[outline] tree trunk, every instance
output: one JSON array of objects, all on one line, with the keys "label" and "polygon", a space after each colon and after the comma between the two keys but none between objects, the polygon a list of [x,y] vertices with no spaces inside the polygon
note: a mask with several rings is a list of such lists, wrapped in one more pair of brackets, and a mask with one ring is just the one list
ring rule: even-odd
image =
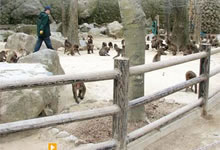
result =
[{"label": "tree trunk", "polygon": [[179,52],[179,48],[185,48],[189,41],[189,22],[188,13],[187,4],[186,0],[179,1],[173,0],[172,1],[172,3],[174,7],[173,9],[174,21],[172,36],[172,42],[174,42],[177,46]]},{"label": "tree trunk", "polygon": [[65,37],[68,37],[68,40],[73,44],[79,44],[78,33],[78,0],[63,0],[62,9],[62,17],[63,22],[62,26],[63,34]]},{"label": "tree trunk", "polygon": [[[129,58],[130,60],[130,66],[134,66],[144,64],[145,62],[145,15],[142,9],[140,4],[141,4],[140,0],[119,0],[120,14],[121,12],[122,21],[124,28],[125,47],[125,56]],[[131,76],[129,80],[128,99],[131,100],[144,96],[144,74],[140,74],[142,75],[135,76]],[[145,111],[144,106],[141,106],[131,110],[128,117],[129,121],[139,121],[144,119],[145,117]]]}]

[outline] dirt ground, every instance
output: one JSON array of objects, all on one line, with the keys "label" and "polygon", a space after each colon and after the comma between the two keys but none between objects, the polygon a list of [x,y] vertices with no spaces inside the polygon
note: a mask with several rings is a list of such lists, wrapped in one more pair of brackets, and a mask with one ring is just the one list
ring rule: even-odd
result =
[{"label": "dirt ground", "polygon": [[[57,128],[64,130],[74,135],[79,138],[84,140],[89,143],[94,143],[103,142],[108,140],[111,139],[112,135],[112,117],[103,117],[105,118],[91,119],[93,120],[84,121],[77,123],[71,123],[59,126]],[[163,100],[159,100],[146,105],[145,106],[145,110],[147,118],[152,122],[170,113],[183,106],[183,104],[173,103],[168,103]],[[145,121],[144,122],[130,123],[128,125],[128,132],[134,131],[134,130],[144,126],[148,124],[148,123],[149,122]],[[75,109],[71,108],[69,108],[73,110]]]},{"label": "dirt ground", "polygon": [[182,127],[176,130],[168,135],[157,141],[147,146],[148,147],[144,150],[220,150],[220,104],[218,104],[217,106],[208,113],[212,116],[208,118],[210,119],[204,119],[203,117],[199,117],[194,120],[182,125]]}]

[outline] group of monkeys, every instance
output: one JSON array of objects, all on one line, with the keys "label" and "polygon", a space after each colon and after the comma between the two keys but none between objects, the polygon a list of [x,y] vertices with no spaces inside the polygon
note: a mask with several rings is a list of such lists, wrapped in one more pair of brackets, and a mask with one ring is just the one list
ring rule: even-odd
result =
[{"label": "group of monkeys", "polygon": [[4,51],[4,50],[0,52],[0,62],[16,63],[18,62],[16,61],[18,61],[20,57],[18,57],[17,53],[14,51]]},{"label": "group of monkeys", "polygon": [[[160,61],[161,57],[161,55],[166,55],[165,51],[170,50],[174,56],[175,55],[177,54],[177,45],[176,45],[168,38],[165,40],[166,44],[163,43],[163,41],[165,38],[163,36],[157,35],[158,36],[154,36],[151,41],[151,47],[156,49],[157,50],[157,54],[153,57],[153,62],[157,62]],[[189,55],[193,53],[197,53],[200,51],[202,51],[202,47],[201,46],[197,47],[195,42],[191,36],[190,39],[190,40],[187,45],[183,47],[179,47],[179,51],[182,51],[184,56],[187,55]],[[220,46],[217,37],[213,35],[214,36],[209,35],[208,36],[202,37],[200,41],[200,43],[207,43],[214,47],[216,47]],[[146,44],[146,50],[149,50],[149,44]],[[150,41],[150,37],[148,35],[147,40],[148,41]]]},{"label": "group of monkeys", "polygon": [[102,47],[99,51],[99,55],[102,56],[111,56],[108,54],[111,48],[114,48],[116,50],[117,54],[117,55],[112,58],[115,58],[121,56],[125,56],[125,41],[123,40],[121,41],[122,47],[123,48],[119,48],[117,44],[114,44],[114,47],[112,42],[110,42],[108,44],[108,46],[106,42],[104,42],[102,43]]},{"label": "group of monkeys", "polygon": [[[125,50],[125,42],[123,39],[121,42],[122,46],[122,48],[119,48],[117,44],[112,45],[114,44],[111,41],[110,43],[109,41],[108,46],[106,42],[103,42],[102,45],[101,49],[99,51],[99,55],[102,56],[110,56],[109,53],[110,49],[113,48],[116,50],[117,54],[114,58],[115,58],[122,55],[123,56],[124,56]],[[64,50],[64,54],[66,53],[68,55],[72,55],[72,56],[76,54],[74,53],[78,53],[80,55],[79,49],[80,51],[80,49],[78,44],[72,44],[67,40],[65,40],[64,45],[65,49]],[[92,35],[88,35],[88,38],[86,43],[87,45],[87,50],[88,54],[94,53],[94,52],[93,36]]]}]

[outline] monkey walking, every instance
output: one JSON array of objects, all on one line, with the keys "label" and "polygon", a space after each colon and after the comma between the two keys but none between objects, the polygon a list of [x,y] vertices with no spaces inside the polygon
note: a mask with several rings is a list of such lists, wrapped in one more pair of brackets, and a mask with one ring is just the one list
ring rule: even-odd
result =
[{"label": "monkey walking", "polygon": [[[186,81],[191,79],[196,78],[196,74],[192,71],[188,71],[188,73],[187,71],[185,75]],[[191,90],[193,91],[193,86],[195,86],[195,91],[193,92],[197,93],[197,84],[191,86]],[[188,91],[188,87],[189,88],[188,86],[185,91]]]},{"label": "monkey walking", "polygon": [[84,83],[85,82],[77,82],[72,84],[72,88],[73,96],[77,104],[81,103],[80,102],[78,98],[81,98],[79,99],[83,100],[86,92],[86,87]]},{"label": "monkey walking", "polygon": [[6,56],[7,52],[5,51],[1,51],[0,54],[0,62],[5,62],[7,57]]}]

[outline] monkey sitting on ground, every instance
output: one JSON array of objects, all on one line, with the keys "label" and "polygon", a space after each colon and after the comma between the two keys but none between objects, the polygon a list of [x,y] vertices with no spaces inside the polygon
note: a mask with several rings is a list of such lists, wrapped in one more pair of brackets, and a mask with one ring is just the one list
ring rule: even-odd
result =
[{"label": "monkey sitting on ground", "polygon": [[101,56],[110,56],[108,53],[110,49],[111,48],[106,46],[108,45],[104,42],[102,44],[102,48],[100,49],[99,54]]},{"label": "monkey sitting on ground", "polygon": [[93,42],[93,36],[92,35],[88,35],[87,49],[89,55],[91,50],[91,53],[95,53],[93,51],[94,47]]},{"label": "monkey sitting on ground", "polygon": [[[186,81],[191,79],[196,78],[196,74],[192,71],[188,71],[188,73],[187,71],[185,75]],[[193,86],[195,86],[195,93],[197,93],[197,84],[191,86],[191,90],[193,91]],[[188,86],[185,91],[188,91],[188,87],[189,88]]]},{"label": "monkey sitting on ground", "polygon": [[7,57],[6,56],[7,52],[6,54],[6,51],[1,51],[0,54],[0,62],[5,62]]},{"label": "monkey sitting on ground", "polygon": [[68,56],[69,54],[73,56],[74,54],[75,56],[76,51],[80,56],[79,50],[79,46],[76,44],[72,45],[68,40],[65,40],[64,45],[65,46],[64,55],[66,52]]},{"label": "monkey sitting on ground", "polygon": [[6,61],[9,63],[17,63],[17,62],[19,58],[16,53],[15,51],[11,51],[13,52],[9,52],[9,54],[7,56]]},{"label": "monkey sitting on ground", "polygon": [[114,44],[114,49],[116,50],[117,54],[114,58],[113,56],[113,59],[120,56],[120,55],[125,56],[123,55],[124,51],[123,53],[124,49],[123,47],[123,49],[119,48],[117,44]]},{"label": "monkey sitting on ground", "polygon": [[113,43],[111,42],[108,43],[109,49],[109,51],[112,47],[113,49]]},{"label": "monkey sitting on ground", "polygon": [[153,61],[153,62],[157,62],[161,60],[161,55],[166,55],[166,53],[165,53],[163,48],[161,48],[156,52],[158,53],[154,56]]},{"label": "monkey sitting on ground", "polygon": [[81,103],[80,102],[78,98],[81,98],[79,99],[83,100],[86,92],[86,87],[84,83],[85,82],[77,82],[72,84],[72,88],[73,96],[77,104]]},{"label": "monkey sitting on ground", "polygon": [[145,44],[145,50],[149,50],[149,46],[150,48],[149,44]]}]

